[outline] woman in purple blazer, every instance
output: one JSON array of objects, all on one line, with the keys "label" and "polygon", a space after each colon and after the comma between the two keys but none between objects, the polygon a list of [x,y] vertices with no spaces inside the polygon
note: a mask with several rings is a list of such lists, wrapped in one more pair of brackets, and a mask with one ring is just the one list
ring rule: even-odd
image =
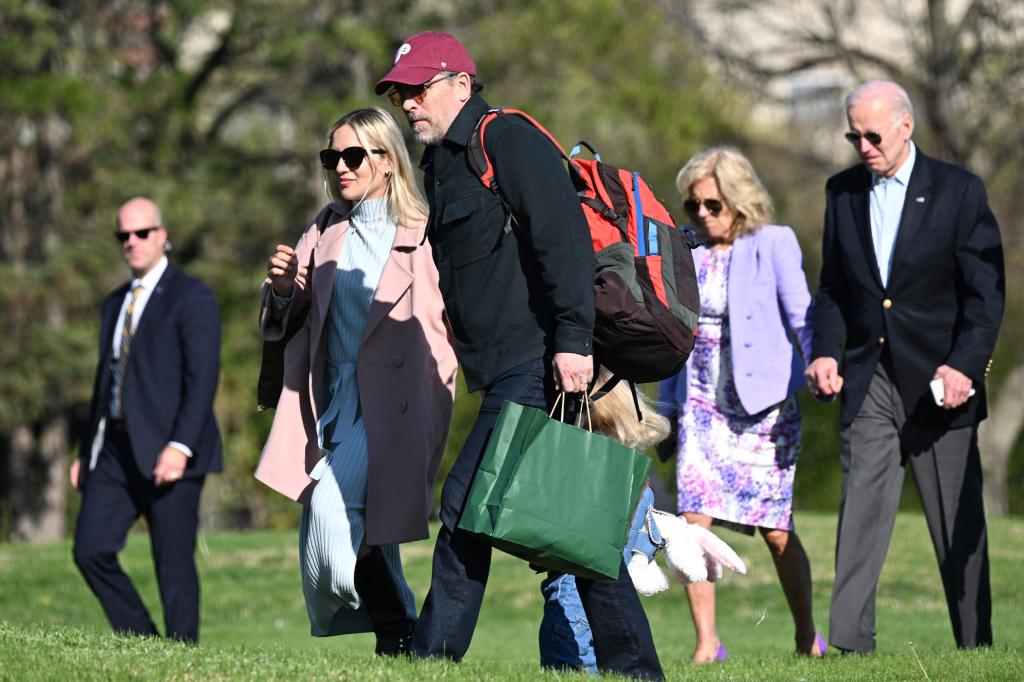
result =
[{"label": "woman in purple blazer", "polygon": [[[772,203],[748,160],[736,149],[720,147],[707,150],[691,158],[676,177],[687,211],[707,245],[693,251],[701,298],[696,344],[684,371],[661,384],[661,402],[678,413],[679,432],[677,466],[678,509],[688,521],[708,527],[714,522],[752,535],[756,528],[768,545],[795,623],[796,650],[808,656],[822,656],[826,646],[813,624],[810,565],[792,523],[792,491],[796,460],[800,446],[800,413],[795,393],[803,384],[803,359],[810,354],[810,329],[805,320],[811,300],[801,262],[803,258],[795,235],[789,227],[770,224]],[[694,663],[726,660],[727,654],[716,630],[714,583],[688,585],[687,592],[696,632]]]}]

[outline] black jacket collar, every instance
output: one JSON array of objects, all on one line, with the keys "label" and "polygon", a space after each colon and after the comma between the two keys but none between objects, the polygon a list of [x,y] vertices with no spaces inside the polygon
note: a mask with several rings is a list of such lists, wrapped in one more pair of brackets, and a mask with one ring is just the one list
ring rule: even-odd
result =
[{"label": "black jacket collar", "polygon": [[[464,148],[468,146],[472,135],[479,120],[491,107],[479,94],[474,94],[464,105],[448,129],[441,143],[443,145],[453,145]],[[425,170],[432,162],[436,145],[429,145],[425,149],[419,164],[420,170]]]},{"label": "black jacket collar", "polygon": [[491,107],[479,94],[474,94],[465,104],[450,126],[444,137],[444,141],[463,146],[468,146],[470,139],[478,121]]}]

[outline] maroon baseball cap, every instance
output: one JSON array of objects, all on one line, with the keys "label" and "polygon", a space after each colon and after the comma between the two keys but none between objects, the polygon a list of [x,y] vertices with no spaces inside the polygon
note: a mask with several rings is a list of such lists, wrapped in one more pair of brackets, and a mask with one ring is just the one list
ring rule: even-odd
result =
[{"label": "maroon baseball cap", "polygon": [[427,82],[440,71],[465,72],[471,75],[476,75],[475,64],[460,42],[450,34],[437,32],[423,32],[408,38],[398,49],[395,54],[393,68],[376,84],[375,91],[377,95],[383,94],[392,83],[411,85],[419,85]]}]

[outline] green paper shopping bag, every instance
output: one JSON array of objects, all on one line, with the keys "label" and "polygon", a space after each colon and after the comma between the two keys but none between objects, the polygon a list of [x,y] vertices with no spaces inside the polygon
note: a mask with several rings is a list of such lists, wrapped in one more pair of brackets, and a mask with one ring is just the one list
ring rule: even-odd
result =
[{"label": "green paper shopping bag", "polygon": [[591,578],[617,578],[627,533],[650,467],[650,459],[611,438],[561,422],[538,409],[505,402],[474,479],[459,524],[462,529],[486,536],[493,546],[545,568]]}]

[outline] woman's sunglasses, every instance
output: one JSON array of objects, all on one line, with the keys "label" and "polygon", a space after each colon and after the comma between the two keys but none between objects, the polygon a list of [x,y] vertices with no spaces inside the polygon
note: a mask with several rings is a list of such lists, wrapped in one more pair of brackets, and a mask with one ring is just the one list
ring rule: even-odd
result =
[{"label": "woman's sunglasses", "polygon": [[115,237],[122,243],[127,242],[131,235],[135,235],[139,240],[146,240],[151,232],[152,232],[160,228],[158,226],[154,226],[131,231],[124,231],[118,230],[114,232]]},{"label": "woman's sunglasses", "polygon": [[329,149],[320,150],[320,158],[323,168],[330,170],[336,170],[339,160],[344,161],[347,168],[353,171],[358,169],[362,164],[368,153],[380,155],[385,155],[386,151],[382,149],[372,149],[368,150],[363,147],[353,146],[341,150]]},{"label": "woman's sunglasses", "polygon": [[701,199],[689,198],[682,203],[687,213],[694,217],[698,215],[699,210],[702,203],[711,215],[717,217],[723,209],[723,202],[718,199]]}]

